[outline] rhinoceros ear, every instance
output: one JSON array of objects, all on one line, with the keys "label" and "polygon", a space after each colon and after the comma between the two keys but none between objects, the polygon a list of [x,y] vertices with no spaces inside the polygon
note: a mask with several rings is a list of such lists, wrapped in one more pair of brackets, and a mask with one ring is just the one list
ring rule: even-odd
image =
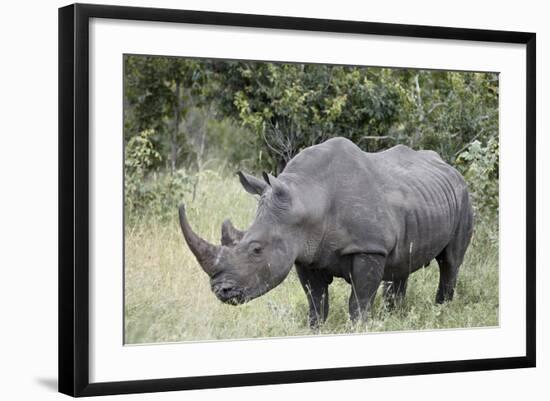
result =
[{"label": "rhinoceros ear", "polygon": [[264,179],[272,188],[274,196],[280,201],[286,202],[290,201],[290,192],[286,184],[277,178],[272,175],[268,173],[264,172],[263,175]]},{"label": "rhinoceros ear", "polygon": [[269,174],[267,172],[263,171],[262,174],[262,176],[265,182],[269,185],[271,185],[270,182],[269,178]]},{"label": "rhinoceros ear", "polygon": [[265,182],[250,175],[244,173],[238,170],[237,174],[242,185],[246,191],[252,194],[256,194],[261,195],[264,191],[267,186]]}]

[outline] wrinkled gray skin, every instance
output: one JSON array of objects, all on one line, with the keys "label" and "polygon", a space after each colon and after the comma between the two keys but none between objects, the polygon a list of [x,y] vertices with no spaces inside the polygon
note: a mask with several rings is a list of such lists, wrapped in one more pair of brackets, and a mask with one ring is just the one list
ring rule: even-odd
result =
[{"label": "wrinkled gray skin", "polygon": [[180,206],[180,221],[185,240],[210,279],[213,292],[222,302],[240,304],[260,296],[280,284],[294,265],[309,302],[309,322],[313,328],[325,320],[329,310],[328,287],[334,277],[341,277],[351,284],[349,308],[351,320],[364,319],[380,284],[384,281],[384,296],[390,304],[404,296],[409,275],[436,259],[439,265],[440,277],[436,298],[437,304],[452,299],[458,271],[472,235],[473,215],[466,183],[461,175],[432,151],[415,151],[401,144],[380,153],[366,153],[346,138],[334,138],[304,150],[291,160],[277,178],[264,173],[263,180],[238,172],[240,180],[246,191],[260,196],[256,218],[246,233],[235,229],[228,220],[222,224],[222,246],[211,245],[193,233],[186,218],[184,205]]}]

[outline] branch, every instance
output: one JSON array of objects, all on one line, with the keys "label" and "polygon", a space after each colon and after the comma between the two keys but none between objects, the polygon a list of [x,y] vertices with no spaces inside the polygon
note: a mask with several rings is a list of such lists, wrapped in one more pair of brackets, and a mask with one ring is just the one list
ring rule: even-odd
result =
[{"label": "branch", "polygon": [[392,139],[390,140],[396,141],[396,138],[389,136],[364,136],[360,139],[372,139],[377,140]]},{"label": "branch", "polygon": [[422,102],[421,91],[419,83],[418,74],[416,74],[414,78],[417,95],[418,100],[418,104],[419,108],[423,108],[422,106]]},{"label": "branch", "polygon": [[445,102],[439,102],[432,105],[432,106],[427,112],[426,114],[430,114],[438,107],[443,105],[447,105],[446,104]]},{"label": "branch", "polygon": [[460,154],[461,153],[467,149],[472,143],[478,139],[484,130],[485,129],[481,129],[480,132],[465,145],[454,154],[454,158],[458,157]]}]

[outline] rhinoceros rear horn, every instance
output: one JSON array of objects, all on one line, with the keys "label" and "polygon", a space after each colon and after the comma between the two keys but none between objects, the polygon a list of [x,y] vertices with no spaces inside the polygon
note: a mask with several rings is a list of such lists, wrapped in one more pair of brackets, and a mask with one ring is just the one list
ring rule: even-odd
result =
[{"label": "rhinoceros rear horn", "polygon": [[227,219],[222,223],[221,234],[221,243],[223,246],[227,246],[231,247],[236,245],[244,236],[245,232],[239,230],[234,227],[229,219]]},{"label": "rhinoceros rear horn", "polygon": [[186,217],[185,207],[182,203],[179,208],[179,219],[182,232],[186,242],[192,252],[203,269],[209,276],[213,276],[217,271],[217,259],[222,247],[211,244],[198,236],[192,229]]}]

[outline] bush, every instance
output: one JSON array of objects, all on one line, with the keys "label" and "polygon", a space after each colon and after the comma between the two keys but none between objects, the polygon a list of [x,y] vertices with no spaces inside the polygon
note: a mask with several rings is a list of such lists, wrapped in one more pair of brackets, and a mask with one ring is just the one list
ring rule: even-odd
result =
[{"label": "bush", "polygon": [[137,135],[130,138],[130,140],[126,143],[124,165],[124,178],[125,200],[126,211],[130,213],[147,203],[149,195],[143,186],[143,181],[151,166],[156,162],[161,160],[161,156],[154,148],[151,138],[154,134],[154,130],[144,130]]},{"label": "bush", "polygon": [[142,184],[142,199],[145,201],[135,208],[129,218],[134,220],[154,216],[156,220],[161,221],[167,220],[173,216],[179,204],[187,196],[193,193],[196,177],[187,173],[184,169],[176,170],[173,174],[164,172],[151,174]]},{"label": "bush", "polygon": [[155,149],[151,137],[155,134],[153,130],[145,130],[130,139],[126,145],[125,154],[124,186],[125,190],[125,211],[127,219],[134,220],[147,215],[154,215],[163,218],[174,211],[185,194],[193,192],[194,178],[184,170],[179,170],[172,174],[150,171],[151,166],[161,160],[161,156]]},{"label": "bush", "polygon": [[457,157],[456,164],[461,171],[468,183],[470,192],[474,207],[476,218],[476,229],[485,231],[490,234],[491,240],[498,241],[499,186],[499,147],[498,138],[491,137],[484,146],[478,139],[474,141]]}]

